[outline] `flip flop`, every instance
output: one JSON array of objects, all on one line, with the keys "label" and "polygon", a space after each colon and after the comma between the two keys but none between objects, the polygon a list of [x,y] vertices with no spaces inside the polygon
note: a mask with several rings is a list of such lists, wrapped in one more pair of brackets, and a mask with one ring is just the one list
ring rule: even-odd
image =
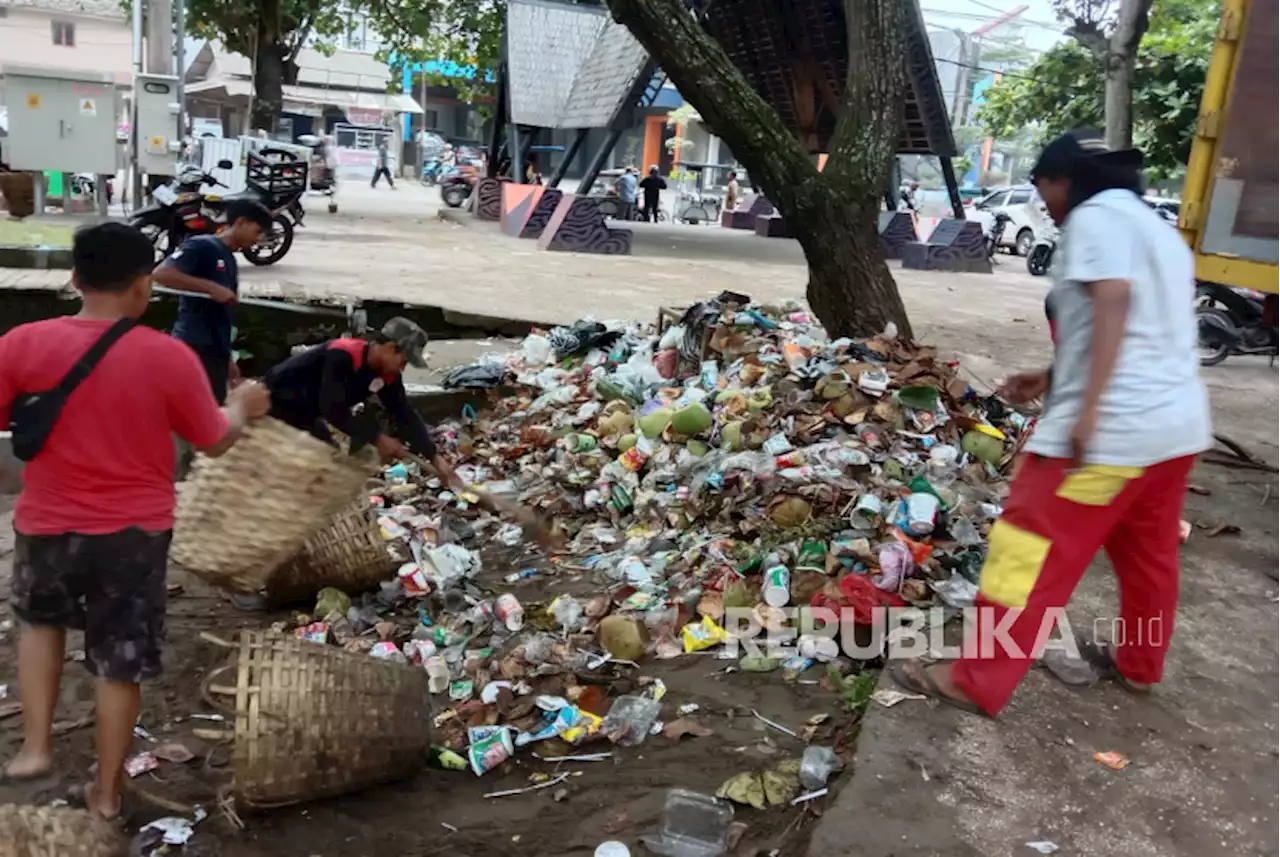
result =
[{"label": "flip flop", "polygon": [[913,661],[901,661],[890,666],[890,675],[899,686],[911,692],[921,694],[966,712],[984,717],[991,717],[975,704],[949,695],[928,675],[927,667],[932,665],[921,664],[918,681],[906,668]]},{"label": "flip flop", "polygon": [[1082,658],[1091,664],[1103,677],[1113,680],[1131,693],[1145,695],[1151,693],[1152,685],[1143,685],[1135,683],[1120,672],[1115,657],[1114,647],[1107,643],[1100,643],[1084,638],[1077,638],[1077,643]]},{"label": "flip flop", "polygon": [[[121,829],[126,829],[136,812],[136,807],[131,806],[126,796],[122,792],[119,812],[112,818],[103,818],[107,822]],[[90,787],[89,783],[74,785],[67,791],[66,798],[68,805],[75,808],[88,810],[87,793]]]}]

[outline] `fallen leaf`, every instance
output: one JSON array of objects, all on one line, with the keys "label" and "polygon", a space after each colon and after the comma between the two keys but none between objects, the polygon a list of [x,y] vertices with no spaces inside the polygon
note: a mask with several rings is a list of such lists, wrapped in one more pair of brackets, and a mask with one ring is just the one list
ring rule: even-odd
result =
[{"label": "fallen leaf", "polygon": [[1210,489],[1194,484],[1189,483],[1187,486],[1187,490],[1192,493],[1203,496],[1211,496],[1212,492]]},{"label": "fallen leaf", "polygon": [[812,716],[806,720],[806,723],[810,725],[819,725],[829,720],[831,715],[828,713],[820,713]]},{"label": "fallen leaf", "polygon": [[152,751],[153,755],[162,760],[174,763],[185,763],[195,758],[193,753],[184,745],[180,743],[174,742],[161,745],[156,748]]},{"label": "fallen leaf", "polygon": [[1103,752],[1095,752],[1093,758],[1099,762],[1114,770],[1121,770],[1130,764],[1130,759],[1123,754],[1115,751],[1107,751]]},{"label": "fallen leaf", "polygon": [[618,833],[631,826],[633,822],[626,810],[621,810],[609,819],[602,827],[603,832],[610,835]]},{"label": "fallen leaf", "polygon": [[666,738],[677,740],[686,735],[697,737],[707,737],[713,734],[713,730],[692,718],[682,717],[668,723],[663,730],[663,734]]}]

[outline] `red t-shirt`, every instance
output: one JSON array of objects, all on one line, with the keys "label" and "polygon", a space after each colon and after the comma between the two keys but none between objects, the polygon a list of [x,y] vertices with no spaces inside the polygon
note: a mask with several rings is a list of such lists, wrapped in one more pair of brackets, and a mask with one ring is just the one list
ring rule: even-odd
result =
[{"label": "red t-shirt", "polygon": [[[175,450],[172,435],[176,433],[197,448],[215,445],[229,427],[213,397],[207,375],[190,346],[157,331],[139,325],[117,341],[67,401],[41,452],[24,468],[22,492],[15,507],[15,530],[32,536],[74,532],[93,535],[112,533],[135,526],[151,531],[164,531],[173,526]],[[112,323],[108,321],[65,317],[18,326],[0,338],[0,425],[8,427],[10,407],[16,395],[51,390]]]}]

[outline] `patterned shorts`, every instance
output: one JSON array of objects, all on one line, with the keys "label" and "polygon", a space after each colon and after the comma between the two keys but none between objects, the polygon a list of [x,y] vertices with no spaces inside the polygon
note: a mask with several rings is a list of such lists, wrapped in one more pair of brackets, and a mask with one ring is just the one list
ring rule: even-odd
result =
[{"label": "patterned shorts", "polygon": [[11,604],[19,618],[30,625],[85,631],[85,667],[94,675],[114,682],[135,683],[157,676],[161,671],[160,647],[164,638],[167,595],[165,576],[171,532],[148,532],[135,527],[107,535],[64,534],[35,536],[16,533]]}]

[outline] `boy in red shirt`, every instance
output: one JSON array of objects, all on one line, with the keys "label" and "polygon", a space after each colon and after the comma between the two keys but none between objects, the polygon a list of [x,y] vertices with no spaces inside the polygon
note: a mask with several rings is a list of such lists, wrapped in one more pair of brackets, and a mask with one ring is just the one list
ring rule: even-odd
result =
[{"label": "boy in red shirt", "polygon": [[107,819],[119,816],[123,767],[140,707],[140,682],[160,674],[166,600],[165,572],[174,511],[174,432],[208,455],[221,455],[237,441],[249,419],[264,415],[270,407],[266,389],[254,383],[231,392],[226,409],[219,411],[201,362],[188,346],[160,332],[131,323],[145,312],[151,292],[152,247],[139,231],[116,222],[78,230],[73,245],[73,282],[84,297],[79,314],[19,326],[0,338],[0,423],[20,431],[22,417],[17,406],[24,396],[53,390],[104,333],[124,331],[67,397],[43,444],[26,465],[14,520],[16,535],[11,603],[22,624],[18,662],[24,745],[4,769],[7,779],[40,777],[52,769],[52,723],[59,692],[67,629],[85,630],[85,665],[96,677],[98,772],[84,792],[86,807]]}]

